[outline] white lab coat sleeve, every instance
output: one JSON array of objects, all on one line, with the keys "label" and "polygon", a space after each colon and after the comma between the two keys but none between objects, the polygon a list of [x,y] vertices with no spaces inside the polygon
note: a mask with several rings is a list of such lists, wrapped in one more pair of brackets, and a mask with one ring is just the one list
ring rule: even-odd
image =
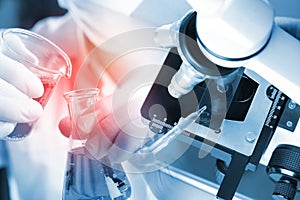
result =
[{"label": "white lab coat sleeve", "polygon": [[39,21],[33,26],[32,31],[33,31],[40,34],[56,44],[57,45],[64,51],[66,52],[68,56],[72,58],[79,55],[81,46],[79,40],[78,35],[80,31],[77,27],[70,14],[66,13],[64,16],[48,17],[43,19]]}]

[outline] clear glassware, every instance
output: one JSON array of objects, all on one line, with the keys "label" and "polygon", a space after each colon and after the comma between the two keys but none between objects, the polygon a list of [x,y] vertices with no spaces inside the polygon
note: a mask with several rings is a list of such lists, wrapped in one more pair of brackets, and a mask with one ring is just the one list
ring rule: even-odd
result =
[{"label": "clear glassware", "polygon": [[63,200],[75,200],[79,199],[92,200],[124,200],[129,198],[131,194],[131,187],[126,175],[121,165],[117,166],[111,166],[108,160],[99,160],[92,156],[86,146],[86,142],[90,138],[92,134],[97,134],[94,128],[97,123],[97,113],[102,111],[95,109],[96,102],[99,101],[99,89],[95,88],[90,88],[86,89],[83,89],[66,92],[64,96],[68,104],[69,113],[71,122],[71,130],[69,138],[69,149],[67,157],[66,170],[64,179]]},{"label": "clear glassware", "polygon": [[[40,78],[43,84],[44,88],[44,93],[41,97],[34,99],[37,101],[44,107],[45,107],[54,90],[56,85],[62,77],[70,77],[72,68],[71,63],[69,58],[60,48],[50,41],[42,36],[33,32],[27,30],[16,28],[10,28],[2,32],[0,39],[0,49],[3,54],[12,59],[21,63],[25,66]],[[13,132],[4,138],[5,140],[16,141],[21,140],[28,136],[31,130],[34,123],[18,123],[15,128]]]}]

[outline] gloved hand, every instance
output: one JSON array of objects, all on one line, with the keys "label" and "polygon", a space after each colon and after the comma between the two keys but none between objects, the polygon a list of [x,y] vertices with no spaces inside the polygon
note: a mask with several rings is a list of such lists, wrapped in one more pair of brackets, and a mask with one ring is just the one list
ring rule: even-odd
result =
[{"label": "gloved hand", "polygon": [[1,53],[0,54],[0,120],[0,138],[4,137],[10,134],[14,129],[16,123],[27,123],[32,122],[38,119],[41,114],[43,109],[41,105],[37,102],[32,99],[39,97],[43,94],[44,89],[42,83],[39,78],[23,65],[18,62],[11,59]]}]

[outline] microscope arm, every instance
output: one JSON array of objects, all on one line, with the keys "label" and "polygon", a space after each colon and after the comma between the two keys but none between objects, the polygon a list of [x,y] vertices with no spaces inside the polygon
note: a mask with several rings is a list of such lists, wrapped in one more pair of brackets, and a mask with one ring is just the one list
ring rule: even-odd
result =
[{"label": "microscope arm", "polygon": [[274,25],[271,38],[264,50],[257,55],[250,59],[248,63],[245,64],[245,67],[252,70],[261,76],[280,90],[300,105],[300,41],[290,35],[276,25]]}]

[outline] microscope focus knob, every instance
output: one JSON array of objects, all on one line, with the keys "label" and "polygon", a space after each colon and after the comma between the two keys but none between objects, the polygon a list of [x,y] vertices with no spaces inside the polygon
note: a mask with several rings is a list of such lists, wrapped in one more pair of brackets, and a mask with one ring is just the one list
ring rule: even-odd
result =
[{"label": "microscope focus knob", "polygon": [[297,181],[300,181],[300,148],[296,146],[288,145],[279,145],[274,151],[267,167],[267,173],[272,180],[278,182],[283,176],[292,178],[293,179]]},{"label": "microscope focus knob", "polygon": [[268,175],[272,181],[276,182],[276,186],[273,194],[273,198],[277,200],[278,199],[284,199],[293,200],[295,196],[296,192],[300,190],[300,148],[296,146],[288,145],[279,145],[274,151],[272,155],[268,165],[266,171]]},{"label": "microscope focus knob", "polygon": [[296,190],[297,190],[295,185],[289,182],[281,181],[279,181],[276,185],[272,197],[276,200],[293,200],[295,198]]}]

